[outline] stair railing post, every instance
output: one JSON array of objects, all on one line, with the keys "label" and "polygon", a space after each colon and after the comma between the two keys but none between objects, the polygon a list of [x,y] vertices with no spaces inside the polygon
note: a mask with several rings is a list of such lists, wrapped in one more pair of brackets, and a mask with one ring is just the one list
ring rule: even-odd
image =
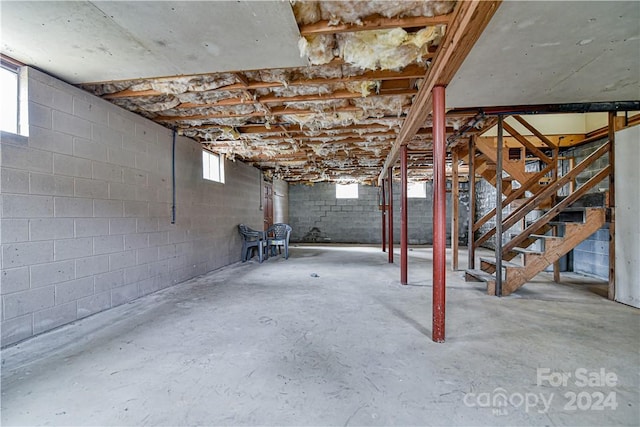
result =
[{"label": "stair railing post", "polygon": [[502,169],[503,159],[502,155],[503,149],[503,116],[499,116],[498,121],[497,150],[496,163],[496,229],[495,248],[496,270],[495,274],[496,280],[495,284],[496,296],[502,296],[502,237],[503,233],[502,226]]},{"label": "stair railing post", "polygon": [[608,297],[610,300],[614,300],[616,291],[615,274],[615,193],[615,128],[616,112],[611,110],[608,114],[609,164],[610,168],[609,181],[609,193],[607,206],[610,214],[609,231],[609,274]]},{"label": "stair railing post", "polygon": [[388,188],[388,209],[387,213],[388,227],[388,262],[393,264],[394,260],[394,231],[393,208],[393,168],[389,167],[387,172],[388,176],[387,178]]},{"label": "stair railing post", "polygon": [[459,159],[457,150],[452,150],[452,184],[451,195],[452,203],[451,226],[451,249],[452,253],[451,266],[452,271],[458,270],[458,232],[459,200],[459,190],[458,161]]},{"label": "stair railing post", "polygon": [[385,185],[386,187],[386,180],[383,178],[381,188],[381,205],[382,203],[381,218],[382,219],[381,228],[382,252],[386,252],[386,212],[387,208],[386,203],[386,197],[385,193],[386,191]]},{"label": "stair railing post", "polygon": [[474,231],[475,213],[475,166],[475,134],[469,138],[469,176],[468,180],[469,184],[469,209],[468,232],[468,269],[475,269],[475,235]]},{"label": "stair railing post", "polygon": [[[559,148],[557,145],[553,150],[553,162],[552,179],[554,183],[559,177],[559,169],[558,165],[559,159]],[[555,284],[560,282],[560,261],[558,260],[553,263],[553,276]],[[553,227],[552,234],[554,236],[559,236],[558,226],[557,225]],[[552,206],[555,206],[557,202],[557,190],[552,197]]]}]

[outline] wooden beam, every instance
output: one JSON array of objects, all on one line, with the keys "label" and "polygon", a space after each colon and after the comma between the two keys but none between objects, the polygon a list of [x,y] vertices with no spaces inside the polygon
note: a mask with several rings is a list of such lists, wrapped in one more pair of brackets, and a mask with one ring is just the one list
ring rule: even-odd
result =
[{"label": "wooden beam", "polygon": [[[264,124],[256,124],[248,123],[244,125],[235,127],[241,134],[261,134],[274,133],[281,134],[283,133],[282,128],[286,129],[289,133],[294,134],[309,132],[309,129],[302,128],[297,124],[286,123],[278,124],[271,124],[268,129]],[[386,118],[391,120],[392,125],[391,127],[383,124],[360,124],[324,129],[322,131],[332,131],[351,132],[352,130],[369,129],[391,129],[398,128],[400,124],[396,124],[397,118],[396,116]],[[210,124],[189,127],[189,129],[202,130],[216,128],[220,128],[220,125]]]},{"label": "wooden beam", "polygon": [[488,1],[474,0],[457,2],[445,35],[421,86],[416,96],[399,134],[386,160],[378,179],[379,183],[389,167],[394,164],[397,159],[400,147],[408,142],[425,121],[429,113],[433,110],[432,101],[432,89],[437,85],[444,86],[448,85],[497,9],[501,2],[500,0]]},{"label": "wooden beam", "polygon": [[236,72],[232,73],[241,84],[246,88],[248,88],[250,83],[246,76],[240,72]]},{"label": "wooden beam", "polygon": [[[410,64],[401,71],[390,71],[386,70],[376,71],[367,71],[360,75],[335,78],[326,79],[322,78],[308,79],[298,79],[287,83],[287,86],[313,86],[357,81],[378,80],[389,80],[419,78],[424,77],[425,69],[423,66],[416,64]],[[237,83],[225,86],[215,89],[217,91],[251,90],[263,88],[272,88],[285,86],[284,82],[267,82],[260,81],[256,82],[249,82],[247,86],[242,83]],[[103,95],[102,98],[107,99],[127,98],[134,97],[168,95],[165,93],[154,90],[134,91],[127,89],[122,91],[110,94]],[[422,59],[427,59],[432,55],[427,55]],[[170,80],[170,78],[164,78],[161,80]]]},{"label": "wooden beam", "polygon": [[216,107],[231,106],[249,104],[255,104],[259,101],[252,99],[248,99],[244,97],[235,97],[233,98],[229,98],[223,99],[217,102],[209,104],[201,104],[197,103],[189,102],[182,103],[173,108],[175,109],[186,109],[205,108]]},{"label": "wooden beam", "polygon": [[[275,133],[284,133],[281,129],[285,129],[292,134],[308,132],[308,129],[301,129],[299,125],[295,124],[287,124],[273,125],[269,128],[262,124],[248,125],[250,124],[237,127],[235,128],[242,134],[252,134]],[[369,129],[387,129],[390,127],[383,124],[353,124],[355,125],[344,126],[324,130],[340,131],[349,132],[354,130]],[[203,129],[216,128],[221,127],[218,125],[203,125],[190,128],[193,129]]]},{"label": "wooden beam", "polygon": [[[503,121],[502,125],[506,131],[518,141],[529,151],[541,160],[547,164],[553,163],[551,159],[534,145],[529,142],[526,138],[519,133],[505,121]],[[504,141],[500,141],[501,143]]]},{"label": "wooden beam", "polygon": [[523,126],[526,128],[534,135],[550,148],[554,149],[558,146],[550,140],[529,123],[525,119],[518,115],[514,115],[513,118],[519,122]]},{"label": "wooden beam", "polygon": [[416,87],[415,83],[415,79],[397,79],[395,80],[384,80],[380,82],[379,92],[381,93],[388,90],[399,89],[408,89]]},{"label": "wooden beam", "polygon": [[367,17],[361,20],[361,24],[350,24],[346,23],[335,25],[331,25],[330,21],[324,20],[311,24],[301,25],[299,28],[301,36],[308,36],[326,34],[333,34],[349,32],[354,32],[398,28],[408,28],[427,27],[437,25],[445,25],[449,23],[451,14],[428,17],[421,16],[417,17],[389,18],[377,15]]},{"label": "wooden beam", "polygon": [[136,91],[130,89],[126,89],[121,91],[109,94],[102,95],[102,99],[116,99],[120,98],[141,97],[160,96],[168,94],[152,89]]},{"label": "wooden beam", "polygon": [[[246,114],[205,114],[186,116],[159,116],[153,119],[154,121],[165,122],[171,122],[197,120],[225,118],[248,117],[255,117],[264,116],[269,113],[261,112],[254,112]],[[274,108],[269,114],[274,115],[296,115],[319,114],[318,112],[310,110],[297,110],[284,107],[277,108]],[[330,110],[326,113],[341,112],[363,111],[358,107],[351,106],[347,107],[342,107]]]},{"label": "wooden beam", "polygon": [[[337,128],[332,129],[326,129],[325,131],[331,130],[332,132],[341,131],[337,133],[320,133],[311,135],[299,134],[304,131],[295,132],[290,130],[274,130],[270,136],[262,136],[259,140],[281,140],[286,138],[290,138],[299,141],[306,141],[323,138],[338,138],[352,136],[359,138],[376,138],[387,139],[397,137],[397,132],[393,131],[371,132],[358,132],[358,130]],[[416,134],[423,136],[431,136],[432,132],[431,128],[423,128]],[[225,139],[218,139],[218,141],[234,141],[241,138],[227,138]],[[408,154],[414,154],[423,152],[419,150],[411,150]],[[261,132],[240,132],[240,134],[258,134]],[[208,128],[216,128],[220,126],[208,126]],[[451,129],[447,127],[447,132]],[[418,140],[414,142],[419,142],[422,140]]]},{"label": "wooden beam", "polygon": [[371,142],[363,138],[353,137],[349,137],[346,135],[342,136],[334,136],[332,141],[328,142],[324,142],[318,141],[317,142],[311,141],[306,141],[304,145],[309,145],[336,144],[345,143],[349,144],[356,143],[364,143]]},{"label": "wooden beam", "polygon": [[[546,136],[552,143],[561,148],[568,148],[578,143],[582,143],[584,139],[584,134],[566,134],[562,135],[548,135]],[[539,140],[534,136],[523,135],[523,138],[527,139],[529,143],[540,149],[548,149],[547,145]],[[520,142],[513,137],[509,136],[504,136],[504,147],[511,148],[518,147],[522,145]],[[485,136],[479,138],[479,140],[485,143],[489,143],[496,147],[497,137],[483,137]]]},{"label": "wooden beam", "polygon": [[[270,95],[248,100],[245,98],[228,98],[211,104],[183,103],[173,108],[180,109],[204,108],[239,105],[250,104],[260,104],[281,103],[288,102],[292,103],[299,102],[312,102],[334,100],[363,98],[360,92],[356,93],[345,90],[340,90],[329,94],[319,95],[303,95],[288,97],[279,97],[275,95]],[[418,91],[414,89],[396,89],[394,90],[388,90],[372,96],[385,96],[414,95]]]},{"label": "wooden beam", "polygon": [[[302,102],[325,101],[335,99],[349,99],[364,98],[360,92],[355,93],[347,90],[339,90],[330,94],[322,95],[304,95],[289,97],[280,97],[273,95],[264,96],[257,99],[261,102],[266,103],[289,102]],[[385,96],[414,95],[418,91],[414,89],[391,89],[377,94],[373,94],[367,97]]]}]

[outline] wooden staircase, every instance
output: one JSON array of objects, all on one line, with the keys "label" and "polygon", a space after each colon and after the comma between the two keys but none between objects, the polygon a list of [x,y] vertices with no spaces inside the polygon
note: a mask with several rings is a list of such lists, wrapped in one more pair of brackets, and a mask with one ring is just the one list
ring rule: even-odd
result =
[{"label": "wooden staircase", "polygon": [[[511,211],[502,221],[502,230],[507,230],[520,222],[523,231],[513,234],[505,244],[504,237],[495,239],[497,230],[495,226],[480,235],[480,229],[497,215],[495,208],[473,223],[474,236],[470,236],[469,244],[472,251],[494,238],[499,247],[495,253],[501,257],[500,281],[496,280],[496,258],[479,258],[479,269],[468,269],[465,274],[466,281],[482,281],[487,283],[487,290],[490,295],[497,295],[497,281],[500,287],[499,295],[509,295],[562,257],[604,225],[606,218],[606,207],[571,208],[570,207],[610,173],[610,167],[606,166],[567,196],[559,200],[557,192],[568,184],[575,182],[577,176],[610,150],[610,143],[606,143],[561,177],[558,168],[559,149],[521,117],[513,116],[542,142],[537,146],[503,121],[505,130],[520,143],[523,147],[505,149],[502,158],[503,171],[502,178],[502,207],[511,206]],[[496,170],[497,150],[495,146],[485,141],[477,140],[475,146],[477,151],[471,160],[468,146],[459,150],[458,155],[464,161],[473,161],[476,174],[481,176],[494,187],[498,178]],[[540,161],[540,172],[526,172],[525,161]],[[537,210],[541,215],[534,221],[526,223],[527,214]],[[536,243],[543,249],[529,248]],[[513,186],[515,180],[520,186]]]},{"label": "wooden staircase", "polygon": [[[581,208],[584,215],[582,222],[555,222],[552,227],[564,227],[564,236],[560,237],[547,234],[530,234],[529,238],[534,241],[543,240],[543,249],[539,251],[518,247],[513,248],[510,252],[513,257],[522,256],[522,263],[518,264],[507,261],[502,261],[502,295],[509,295],[559,259],[604,225],[606,219],[605,208]],[[465,277],[467,281],[483,281],[487,283],[487,292],[491,295],[496,295],[496,262],[495,258],[488,258],[480,257],[480,270],[470,269],[465,271]]]}]

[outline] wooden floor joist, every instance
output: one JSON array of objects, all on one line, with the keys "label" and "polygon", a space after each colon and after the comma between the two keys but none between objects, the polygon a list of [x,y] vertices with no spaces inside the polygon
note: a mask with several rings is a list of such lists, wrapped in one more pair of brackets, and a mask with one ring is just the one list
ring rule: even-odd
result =
[{"label": "wooden floor joist", "polygon": [[[157,116],[154,120],[161,122],[173,122],[197,120],[229,118],[250,117],[258,117],[268,115],[306,115],[321,114],[320,112],[309,110],[300,110],[283,107],[276,108],[273,108],[269,114],[263,111],[256,111],[251,113],[241,114],[205,114],[186,116]],[[326,112],[323,114],[330,114],[340,112],[355,112],[362,111],[361,107],[351,106],[337,108]]]},{"label": "wooden floor joist", "polygon": [[[218,91],[229,91],[251,89],[249,90],[290,86],[322,85],[340,83],[361,81],[391,80],[421,78],[424,77],[425,69],[423,66],[416,64],[410,64],[401,71],[391,71],[387,70],[375,71],[368,71],[358,75],[335,78],[323,78],[299,79],[288,82],[279,82],[250,81],[246,86],[243,82],[220,87],[213,90]],[[109,99],[158,96],[167,94],[153,89],[147,90],[135,91],[129,89],[104,95],[101,98]],[[427,59],[430,57],[426,57],[422,59]]]},{"label": "wooden floor joist", "polygon": [[438,25],[447,25],[451,19],[451,14],[430,17],[422,16],[415,17],[389,18],[379,16],[372,16],[362,19],[361,23],[355,24],[342,23],[337,25],[333,25],[327,20],[323,20],[312,24],[302,25],[299,27],[301,36],[306,36],[352,32],[398,28],[411,28],[426,27]]},{"label": "wooden floor joist", "polygon": [[[175,109],[190,109],[216,107],[240,105],[253,104],[258,104],[312,102],[321,102],[333,100],[350,99],[357,99],[362,98],[362,94],[343,90],[331,93],[314,95],[303,95],[288,97],[281,97],[272,95],[260,97],[254,99],[238,98],[230,98],[209,104],[200,104],[191,102],[178,105]],[[414,89],[395,89],[371,94],[370,97],[381,96],[401,96],[414,95],[418,91]]]},{"label": "wooden floor joist", "polygon": [[[500,2],[466,2],[445,2],[436,6],[400,12],[375,4],[368,4],[379,14],[395,13],[395,17],[387,18],[380,15],[358,16],[356,25],[343,16],[342,22],[319,21],[298,26],[301,36],[329,35],[318,39],[329,54],[318,61],[310,53],[308,65],[281,68],[227,71],[90,83],[82,84],[84,88],[126,109],[143,114],[165,127],[177,128],[181,134],[201,142],[209,149],[236,158],[265,163],[277,178],[296,180],[304,175],[314,182],[328,170],[339,171],[340,160],[347,158],[343,171],[347,179],[374,184],[377,175],[372,168],[379,168],[398,148],[394,142],[399,140],[411,150],[429,150],[432,143],[432,122],[427,112],[421,112],[421,124],[414,130],[404,122],[414,100],[423,108],[420,93],[428,72],[433,83],[448,72],[444,63],[465,49],[462,45],[475,41],[475,33],[482,26],[475,23],[491,17],[485,13]],[[374,30],[403,29],[410,33],[438,26],[435,40],[416,39],[421,56],[409,64],[398,65],[394,70],[377,69],[383,64],[367,65],[365,70],[352,58],[348,58],[332,44],[344,38],[340,33]],[[461,119],[447,116],[447,135],[460,128],[467,129]],[[427,168],[433,163],[430,155],[414,156],[412,167]],[[354,156],[359,156],[356,162],[366,166],[364,176],[353,175]],[[385,56],[403,55],[403,46]],[[407,13],[434,14],[438,16],[401,16]],[[421,168],[414,176],[429,178]],[[319,15],[297,21],[313,22]],[[335,150],[342,150],[335,158]]]},{"label": "wooden floor joist", "polygon": [[433,111],[431,90],[437,85],[447,86],[449,83],[499,6],[502,1],[485,1],[475,0],[458,2],[452,14],[452,19],[445,35],[421,86],[397,138],[388,155],[378,179],[378,184],[380,185],[388,167],[394,164],[397,160],[400,147],[408,142],[424,123],[428,115]]}]

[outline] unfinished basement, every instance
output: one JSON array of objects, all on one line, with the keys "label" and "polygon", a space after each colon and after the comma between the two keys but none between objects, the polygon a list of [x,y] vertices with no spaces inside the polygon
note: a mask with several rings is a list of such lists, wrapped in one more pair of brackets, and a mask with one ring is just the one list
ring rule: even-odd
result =
[{"label": "unfinished basement", "polygon": [[640,2],[431,0],[401,1],[239,1],[2,1],[0,7],[0,238],[1,424],[6,425],[202,426],[217,425],[451,425],[640,426],[640,43]]}]

